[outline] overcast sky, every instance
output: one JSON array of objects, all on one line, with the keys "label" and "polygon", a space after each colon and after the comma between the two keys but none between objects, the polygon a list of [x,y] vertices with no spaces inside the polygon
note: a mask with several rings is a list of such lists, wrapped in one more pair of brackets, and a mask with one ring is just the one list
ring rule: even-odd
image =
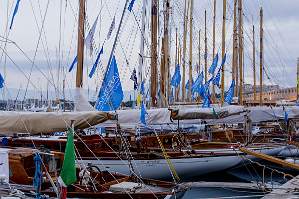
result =
[{"label": "overcast sky", "polygon": [[[47,85],[53,90],[53,84],[62,88],[62,79],[66,79],[66,88],[73,88],[75,84],[75,70],[69,73],[67,71],[75,55],[77,44],[77,26],[78,0],[22,0],[11,31],[7,31],[7,26],[10,22],[16,0],[1,0],[0,5],[0,35],[11,40],[16,44],[9,43],[5,45],[3,37],[0,44],[2,54],[1,59],[0,70],[5,77],[7,88],[25,88],[29,78],[29,89],[46,90]],[[252,83],[252,25],[256,25],[257,66],[259,66],[258,54],[259,44],[259,10],[262,5],[264,9],[265,50],[265,78],[267,84],[278,84],[285,87],[295,86],[296,80],[296,60],[299,55],[299,42],[298,37],[299,33],[298,16],[299,0],[244,0],[245,74],[245,83]],[[142,6],[142,0],[136,0],[133,9],[134,13],[126,12],[115,53],[117,60],[121,79],[124,90],[132,90],[133,84],[129,78],[133,68],[138,68],[138,63],[140,40],[140,33]],[[87,0],[87,20],[90,27],[98,14],[99,18],[94,39],[96,47],[102,46],[113,18],[115,16],[117,29],[125,0]],[[194,0],[193,63],[198,63],[198,31],[204,29],[204,9],[208,14],[208,37],[209,65],[212,60],[212,0]],[[111,37],[104,45],[104,53],[96,75],[91,79],[87,78],[87,73],[91,68],[97,54],[95,49],[93,54],[86,52],[85,57],[84,87],[94,90],[101,84],[104,69],[106,68],[116,30],[115,28]],[[183,20],[183,15],[184,4],[183,0],[171,0],[171,7],[172,13],[170,21],[172,64],[171,73],[174,67],[175,30],[178,29],[180,42],[182,42]],[[233,17],[232,19],[233,0],[227,0],[227,14],[226,51],[228,55],[228,60],[226,66],[226,85],[230,85],[231,71],[232,33]],[[216,50],[220,53],[221,47],[222,0],[217,0],[216,31]],[[149,79],[149,62],[146,60],[144,68],[145,79]],[[150,40],[146,40],[145,45],[145,55],[149,54]],[[147,30],[144,37],[149,38],[150,21],[147,17]],[[160,6],[160,27],[163,27],[162,6]],[[203,63],[203,45],[201,45],[201,62]],[[201,38],[201,44],[204,42],[202,33]],[[18,49],[16,45],[20,47],[25,54]],[[147,7],[149,12],[150,0]],[[34,61],[34,67],[30,61]]]}]

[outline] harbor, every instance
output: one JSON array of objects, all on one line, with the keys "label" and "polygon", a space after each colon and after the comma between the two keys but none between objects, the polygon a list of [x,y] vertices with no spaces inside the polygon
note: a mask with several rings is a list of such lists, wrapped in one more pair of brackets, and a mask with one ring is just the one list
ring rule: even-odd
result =
[{"label": "harbor", "polygon": [[70,198],[133,199],[194,199],[242,199],[299,198],[299,65],[296,21],[299,17],[295,8],[299,6],[296,1],[262,0],[122,0],[115,1],[101,0],[27,0],[12,0],[0,2],[0,97],[0,199],[66,199]]}]

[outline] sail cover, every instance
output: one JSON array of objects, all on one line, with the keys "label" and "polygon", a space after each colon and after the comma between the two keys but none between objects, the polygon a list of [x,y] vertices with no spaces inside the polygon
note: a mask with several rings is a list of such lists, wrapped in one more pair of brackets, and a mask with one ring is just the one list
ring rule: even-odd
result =
[{"label": "sail cover", "polygon": [[204,108],[200,108],[196,106],[191,107],[185,106],[181,106],[183,107],[175,108],[170,108],[171,114],[171,118],[174,120],[181,120],[200,119],[204,120],[211,119],[216,119],[223,118],[227,117],[231,115],[239,114],[245,111],[243,107],[241,106],[232,106],[218,107]]},{"label": "sail cover", "polygon": [[236,124],[245,122],[245,115],[247,115],[253,123],[284,120],[285,116],[285,113],[287,113],[289,119],[299,118],[299,106],[277,107],[270,107],[264,106],[260,107],[248,107],[236,106],[232,105],[230,106],[221,107],[205,108],[205,109],[197,107],[190,107],[192,108],[186,107],[174,108],[170,109],[171,111],[171,115],[172,119],[177,120],[182,120],[199,119],[206,120],[208,124]]},{"label": "sail cover", "polygon": [[28,133],[32,134],[49,133],[59,132],[66,131],[71,125],[73,120],[75,129],[84,129],[96,125],[105,121],[109,119],[114,119],[114,115],[107,113],[97,111],[79,112],[18,112],[0,111],[0,134],[9,136],[15,133]]}]

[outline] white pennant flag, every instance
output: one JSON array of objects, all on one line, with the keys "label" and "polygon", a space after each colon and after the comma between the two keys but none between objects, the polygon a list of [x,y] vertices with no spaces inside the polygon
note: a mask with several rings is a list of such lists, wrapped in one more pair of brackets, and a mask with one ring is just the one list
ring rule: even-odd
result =
[{"label": "white pennant flag", "polygon": [[85,43],[86,47],[90,50],[90,54],[92,54],[93,50],[93,46],[94,36],[95,31],[98,19],[98,17],[97,17],[94,23],[85,39]]}]

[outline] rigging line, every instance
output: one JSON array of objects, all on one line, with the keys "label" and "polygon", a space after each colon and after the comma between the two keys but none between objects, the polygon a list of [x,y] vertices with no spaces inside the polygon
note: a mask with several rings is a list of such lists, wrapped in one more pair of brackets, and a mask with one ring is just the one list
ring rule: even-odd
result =
[{"label": "rigging line", "polygon": [[[53,82],[55,82],[54,79],[54,77],[52,73],[52,68],[50,60],[49,52],[47,42],[46,35],[44,31],[44,28],[42,33],[44,33],[43,35],[45,38],[46,48],[42,38],[41,39],[42,44],[43,48],[43,51],[46,58],[47,64],[49,68],[49,72],[52,78]],[[37,28],[40,29],[37,19],[33,6],[32,2],[30,0],[32,10],[33,12],[34,17]],[[39,5],[40,12],[40,16],[42,19],[41,9]]]},{"label": "rigging line", "polygon": [[[11,29],[8,29],[9,19],[9,11],[8,13],[9,7],[9,1],[7,1],[7,16],[5,30],[5,34],[6,32],[5,36],[5,40],[7,40],[10,34]],[[2,52],[1,55],[0,60],[0,64],[2,61],[2,57],[3,59],[4,52]],[[3,49],[7,50],[6,49],[6,43],[4,43],[4,47]],[[10,10],[10,12],[13,8],[13,3]],[[0,46],[2,47],[2,45]]]},{"label": "rigging line", "polygon": [[[96,156],[95,154],[82,139],[75,131],[74,133],[79,139],[83,144],[92,154],[100,163],[103,167],[104,166],[102,162],[101,161],[100,157]],[[157,198],[157,197],[153,191],[149,188],[147,186],[143,181],[132,169],[133,168],[128,167],[133,175],[135,175],[136,178],[145,185],[146,189],[147,187],[151,193]],[[99,136],[105,143],[115,154],[120,160],[122,162],[123,162],[125,166],[126,164],[125,162],[118,154],[105,140],[102,136]],[[90,128],[94,128],[93,127],[85,118],[83,120],[88,124]],[[63,119],[66,125],[67,128],[70,125],[66,122],[67,121]],[[135,163],[136,168],[138,168],[136,164]],[[133,160],[134,162],[134,159]],[[109,170],[108,171],[109,173]]]},{"label": "rigging line", "polygon": [[[38,40],[35,51],[33,59],[33,63],[34,63],[35,62],[35,58],[36,58],[38,47],[41,39],[42,33],[42,29],[43,29],[46,16],[48,9],[49,4],[49,0],[48,0],[45,13],[44,16],[42,24],[41,31],[39,31],[39,35]],[[33,64],[32,65],[30,71],[29,78],[26,85],[25,94],[23,100],[25,100],[28,89],[29,84],[29,80],[31,77],[32,72],[33,70],[33,66],[35,65]],[[30,0],[31,4],[33,2]]]},{"label": "rigging line", "polygon": [[4,53],[9,59],[17,68],[20,72],[21,70],[21,74],[22,72],[23,74],[28,81],[28,83],[29,81],[31,85],[36,89],[38,89],[38,87],[34,85],[34,83],[29,79],[31,78],[27,77],[26,73],[22,70],[20,66],[15,63],[14,61],[8,54],[4,49],[5,48],[0,47],[1,51],[2,49]]},{"label": "rigging line", "polygon": [[[10,44],[14,44],[17,49],[25,56],[27,60],[35,66],[39,71],[48,81],[51,85],[55,86],[53,82],[51,82],[50,78],[49,80],[46,74],[41,70],[39,68],[29,57],[19,46],[18,44],[11,40],[8,40],[12,43]],[[2,49],[4,53],[17,68],[26,78],[29,82],[30,80],[31,85],[35,87],[35,89],[37,89],[32,82],[29,77],[27,77],[26,73],[22,70],[20,66],[16,64],[16,63],[8,54],[6,50],[3,49],[5,48],[0,47],[0,49]]]},{"label": "rigging line", "polygon": [[58,49],[58,62],[57,77],[57,88],[59,91],[59,85],[58,87],[60,78],[61,64],[61,39],[62,41],[61,36],[62,38],[61,32],[62,26],[61,28],[62,24],[62,0],[60,0],[59,18],[59,34]]}]

